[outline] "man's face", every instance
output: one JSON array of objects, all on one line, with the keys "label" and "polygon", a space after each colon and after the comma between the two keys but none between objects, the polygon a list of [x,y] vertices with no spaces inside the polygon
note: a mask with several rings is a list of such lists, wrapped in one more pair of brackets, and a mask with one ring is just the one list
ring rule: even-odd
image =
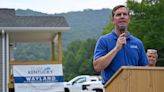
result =
[{"label": "man's face", "polygon": [[115,12],[113,18],[112,16],[112,20],[113,24],[115,24],[118,28],[119,25],[123,25],[127,27],[129,23],[130,19],[130,17],[128,13],[128,10],[124,7],[120,7],[122,8],[118,8]]}]

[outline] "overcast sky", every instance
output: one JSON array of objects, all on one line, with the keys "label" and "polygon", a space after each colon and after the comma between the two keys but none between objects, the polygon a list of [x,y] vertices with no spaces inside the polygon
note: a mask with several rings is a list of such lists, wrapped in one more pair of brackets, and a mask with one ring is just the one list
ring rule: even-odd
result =
[{"label": "overcast sky", "polygon": [[6,8],[23,9],[30,9],[32,10],[41,12],[50,14],[59,13],[67,12],[72,11],[81,11],[85,9],[97,9],[108,8],[112,9],[115,6],[119,4],[121,4],[126,5],[126,1],[128,0],[0,0],[0,8]]}]

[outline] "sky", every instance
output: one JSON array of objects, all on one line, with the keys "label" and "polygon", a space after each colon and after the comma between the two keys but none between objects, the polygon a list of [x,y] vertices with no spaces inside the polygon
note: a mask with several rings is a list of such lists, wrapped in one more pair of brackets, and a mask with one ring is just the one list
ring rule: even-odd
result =
[{"label": "sky", "polygon": [[0,8],[6,8],[23,9],[29,9],[40,12],[51,14],[60,13],[64,13],[72,11],[81,11],[85,9],[97,9],[95,10],[99,9],[108,8],[112,9],[115,6],[121,4],[126,5],[126,1],[128,0],[0,0]]}]

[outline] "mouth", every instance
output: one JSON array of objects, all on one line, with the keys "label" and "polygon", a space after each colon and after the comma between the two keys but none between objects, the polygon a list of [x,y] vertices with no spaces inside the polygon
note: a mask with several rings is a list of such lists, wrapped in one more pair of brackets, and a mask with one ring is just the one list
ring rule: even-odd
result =
[{"label": "mouth", "polygon": [[119,21],[119,23],[128,23],[125,21]]},{"label": "mouth", "polygon": [[154,61],[150,61],[149,64],[154,64]]}]

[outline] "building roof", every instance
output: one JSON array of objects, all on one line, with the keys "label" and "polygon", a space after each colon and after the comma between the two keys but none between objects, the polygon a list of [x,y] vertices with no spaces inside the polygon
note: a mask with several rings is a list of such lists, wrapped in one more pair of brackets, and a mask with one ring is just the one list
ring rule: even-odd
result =
[{"label": "building roof", "polygon": [[68,27],[68,25],[64,17],[62,16],[16,16],[15,14],[15,10],[13,9],[0,9],[0,27]]},{"label": "building roof", "polygon": [[[1,8],[0,11],[0,30],[4,30],[4,31],[9,33],[10,38],[12,37],[16,37],[14,38],[13,38],[9,41],[14,41],[13,39],[15,39],[15,41],[24,41],[30,41],[30,40],[27,39],[30,39],[29,37],[25,38],[27,35],[32,36],[30,35],[48,37],[49,35],[49,38],[42,38],[43,39],[46,41],[49,39],[50,41],[50,37],[54,36],[55,33],[60,32],[64,32],[69,30],[70,29],[68,24],[66,20],[63,16],[18,16],[15,14],[15,10],[13,9]],[[24,38],[24,40],[23,40],[22,35]],[[34,41],[35,36],[34,38],[32,40]],[[36,39],[38,39],[37,37]]]}]

